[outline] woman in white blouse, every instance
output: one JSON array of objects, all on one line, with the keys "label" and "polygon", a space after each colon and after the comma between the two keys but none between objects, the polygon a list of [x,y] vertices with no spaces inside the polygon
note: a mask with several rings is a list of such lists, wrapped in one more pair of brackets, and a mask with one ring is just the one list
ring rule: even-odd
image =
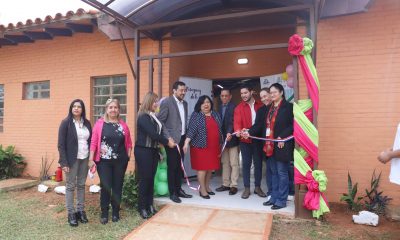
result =
[{"label": "woman in white blouse", "polygon": [[[68,115],[61,123],[59,129],[58,137],[59,163],[66,175],[66,206],[68,213],[68,223],[72,226],[78,226],[78,220],[82,223],[87,223],[88,221],[84,208],[85,194],[85,184],[88,172],[88,166],[89,148],[92,128],[90,123],[86,118],[85,106],[82,100],[76,99],[71,102],[69,109]],[[74,192],[76,187],[77,189],[77,204],[75,210],[74,201]]]}]

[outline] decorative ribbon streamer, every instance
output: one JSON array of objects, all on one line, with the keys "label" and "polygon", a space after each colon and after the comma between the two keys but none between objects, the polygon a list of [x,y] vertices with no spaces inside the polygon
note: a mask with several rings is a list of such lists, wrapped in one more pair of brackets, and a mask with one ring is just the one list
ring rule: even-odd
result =
[{"label": "decorative ribbon streamer", "polygon": [[320,85],[316,70],[311,56],[311,52],[313,47],[313,42],[308,38],[301,38],[299,35],[295,34],[290,37],[288,50],[291,55],[298,57],[300,68],[305,80],[308,93],[312,103],[308,100],[301,100],[293,105],[294,122],[293,126],[294,130],[293,134],[296,142],[301,148],[294,150],[295,184],[305,184],[308,189],[304,199],[303,206],[307,209],[312,210],[312,216],[318,218],[325,213],[329,212],[326,200],[322,192],[326,190],[327,179],[325,173],[319,170],[312,171],[313,160],[318,162],[318,148],[319,138],[318,131],[312,123],[313,117],[313,108],[318,114],[319,106],[319,95]]},{"label": "decorative ribbon streamer", "polygon": [[183,162],[183,160],[182,155],[180,150],[179,145],[176,145],[176,147],[180,156],[180,160],[181,168],[184,174],[184,177],[186,181],[186,183],[190,189],[197,191],[200,189],[200,185],[196,188],[191,186],[190,182],[186,173],[185,168]]},{"label": "decorative ribbon streamer", "polygon": [[295,176],[294,180],[296,184],[306,184],[308,189],[304,199],[303,206],[307,209],[312,210],[314,217],[318,218],[325,213],[330,212],[330,211],[325,198],[322,192],[326,191],[327,182],[327,178],[324,172],[320,170],[316,170],[312,171],[309,165],[305,161],[300,152],[295,149],[294,154]]},{"label": "decorative ribbon streamer", "polygon": [[[267,141],[278,142],[285,142],[290,140],[294,138],[295,137],[291,135],[291,136],[288,137],[283,139],[278,139],[264,138],[252,136],[250,136],[248,137],[254,139],[259,140]],[[227,142],[227,138],[226,138],[223,145],[221,152],[221,154],[224,150],[226,146]],[[235,135],[239,132],[235,132],[230,135]]]}]

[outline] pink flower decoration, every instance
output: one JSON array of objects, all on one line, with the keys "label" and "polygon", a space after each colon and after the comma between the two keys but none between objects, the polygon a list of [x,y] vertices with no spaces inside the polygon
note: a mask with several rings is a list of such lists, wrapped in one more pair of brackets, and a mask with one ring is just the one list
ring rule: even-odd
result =
[{"label": "pink flower decoration", "polygon": [[295,56],[300,55],[300,54],[304,47],[303,42],[303,40],[299,35],[295,34],[294,35],[290,37],[289,42],[288,50],[290,54]]}]

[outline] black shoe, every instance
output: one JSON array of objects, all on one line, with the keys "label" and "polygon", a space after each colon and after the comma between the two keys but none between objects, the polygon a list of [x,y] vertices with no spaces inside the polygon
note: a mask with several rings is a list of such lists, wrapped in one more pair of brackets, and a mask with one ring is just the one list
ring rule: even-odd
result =
[{"label": "black shoe", "polygon": [[274,205],[272,202],[268,201],[266,202],[264,202],[263,205],[265,206],[269,206]]},{"label": "black shoe", "polygon": [[154,207],[153,205],[150,205],[148,209],[148,212],[152,215],[154,215],[158,212],[157,211]]},{"label": "black shoe", "polygon": [[104,225],[108,223],[108,218],[101,218],[100,221],[100,223]]},{"label": "black shoe", "polygon": [[113,215],[112,218],[112,222],[118,222],[120,219],[120,217],[115,215]]},{"label": "black shoe", "polygon": [[100,223],[103,224],[103,225],[108,223],[109,212],[109,208],[102,208],[101,210],[101,214]]},{"label": "black shoe", "polygon": [[218,191],[217,192],[227,191],[231,189],[232,188],[222,185],[214,190]]},{"label": "black shoe", "polygon": [[144,209],[140,209],[139,212],[140,216],[144,219],[146,219],[150,218],[150,216],[148,212]]},{"label": "black shoe", "polygon": [[216,194],[212,191],[208,192],[206,192],[210,195],[214,195]]},{"label": "black shoe", "polygon": [[181,189],[178,194],[178,197],[185,198],[192,198],[193,196],[189,194],[187,194]]},{"label": "black shoe", "polygon": [[70,226],[74,227],[78,226],[78,222],[76,218],[76,214],[74,213],[70,213],[72,214],[68,214],[68,222]]},{"label": "black shoe", "polygon": [[170,198],[173,202],[177,203],[181,203],[183,201],[176,195],[174,194],[170,196]]},{"label": "black shoe", "polygon": [[111,221],[116,222],[120,221],[119,220],[119,208],[118,210],[114,210],[113,208],[112,218],[111,216]]},{"label": "black shoe", "polygon": [[81,222],[82,223],[88,223],[88,221],[85,211],[78,211],[77,213],[76,211],[76,216],[77,220]]},{"label": "black shoe", "polygon": [[281,209],[286,207],[276,206],[278,205],[273,205],[271,208],[271,210],[276,210]]},{"label": "black shoe", "polygon": [[239,190],[235,187],[231,187],[229,191],[229,195],[235,195],[238,191]]},{"label": "black shoe", "polygon": [[205,195],[203,196],[200,191],[199,193],[200,197],[202,197],[204,199],[210,199],[210,196],[209,195]]}]

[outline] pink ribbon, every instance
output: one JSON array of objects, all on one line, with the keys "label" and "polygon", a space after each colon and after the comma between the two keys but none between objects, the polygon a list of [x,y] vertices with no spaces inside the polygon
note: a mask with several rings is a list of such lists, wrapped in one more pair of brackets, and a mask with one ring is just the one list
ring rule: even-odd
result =
[{"label": "pink ribbon", "polygon": [[319,208],[321,191],[320,193],[319,188],[319,184],[314,178],[311,171],[308,171],[304,177],[296,168],[295,170],[295,179],[294,179],[296,184],[306,184],[308,189],[308,190],[304,198],[303,206],[307,209],[310,210],[318,210]]},{"label": "pink ribbon", "polygon": [[[281,139],[264,138],[252,136],[249,136],[249,138],[260,140],[266,141],[279,142],[285,142],[290,140],[294,138],[294,137],[292,134],[291,136]],[[226,138],[223,145],[221,152],[221,154],[224,150],[226,146],[227,142],[227,138]],[[239,132],[235,132],[230,135],[235,135]]]},{"label": "pink ribbon", "polygon": [[294,136],[296,143],[297,143],[308,153],[311,158],[318,162],[318,148],[311,140],[295,120],[293,125],[294,129]]},{"label": "pink ribbon", "polygon": [[180,150],[179,145],[176,145],[176,147],[180,156],[181,156],[180,158],[180,162],[181,168],[184,174],[184,177],[186,181],[186,183],[190,189],[197,191],[200,189],[200,185],[196,188],[191,186],[191,185],[186,172],[185,169],[183,162],[182,155]]}]

